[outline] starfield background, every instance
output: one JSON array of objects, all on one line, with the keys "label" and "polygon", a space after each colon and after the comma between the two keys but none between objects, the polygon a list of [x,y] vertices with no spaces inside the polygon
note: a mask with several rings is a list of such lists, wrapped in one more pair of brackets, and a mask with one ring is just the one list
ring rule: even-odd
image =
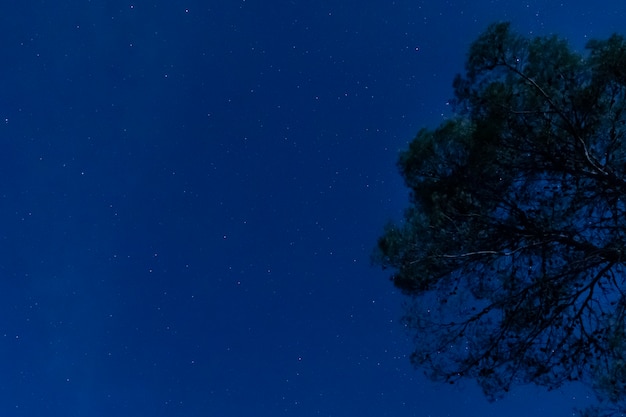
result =
[{"label": "starfield background", "polygon": [[255,0],[148,2],[77,0],[9,2],[0,14],[0,212],[0,416],[188,416],[470,416],[572,416],[572,408],[590,403],[589,393],[578,386],[547,393],[532,387],[517,389],[504,399],[490,405],[470,382],[461,386],[434,385],[410,366],[411,341],[400,324],[403,298],[388,280],[388,273],[370,266],[369,256],[386,221],[400,218],[408,196],[395,167],[397,155],[422,127],[434,127],[451,114],[452,78],[462,70],[469,44],[492,22],[507,20],[523,35],[561,35],[582,53],[588,40],[626,32],[626,5],[613,1],[265,1]]}]

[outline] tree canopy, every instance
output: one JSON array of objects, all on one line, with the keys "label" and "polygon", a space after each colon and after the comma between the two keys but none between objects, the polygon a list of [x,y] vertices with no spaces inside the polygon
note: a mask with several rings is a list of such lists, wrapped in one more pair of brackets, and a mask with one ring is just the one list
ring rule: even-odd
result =
[{"label": "tree canopy", "polygon": [[514,32],[508,23],[492,24],[470,47],[464,74],[454,79],[454,117],[432,130],[422,129],[399,158],[398,168],[412,194],[403,221],[388,225],[378,242],[374,260],[393,271],[392,282],[409,297],[404,322],[416,337],[411,362],[426,369],[433,378],[452,383],[462,378],[476,379],[490,399],[502,395],[516,384],[534,383],[554,389],[567,381],[581,381],[593,387],[603,402],[596,414],[625,410],[626,388],[626,40],[621,35],[589,42],[583,55],[571,50],[567,42],[555,36],[528,38]]}]

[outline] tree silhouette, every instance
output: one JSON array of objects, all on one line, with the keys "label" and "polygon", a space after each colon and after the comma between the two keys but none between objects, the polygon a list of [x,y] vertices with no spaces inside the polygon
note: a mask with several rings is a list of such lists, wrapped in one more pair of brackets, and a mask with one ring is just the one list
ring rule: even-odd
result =
[{"label": "tree silhouette", "polygon": [[527,38],[513,32],[508,23],[492,24],[470,47],[465,74],[454,79],[456,116],[433,130],[421,130],[398,160],[399,170],[411,192],[410,204],[401,223],[388,225],[379,240],[375,261],[393,270],[392,282],[410,297],[404,321],[415,336],[415,349],[411,357],[413,364],[425,368],[433,378],[453,383],[462,378],[476,379],[490,399],[505,394],[513,385],[532,382],[552,389],[567,381],[581,381],[593,387],[603,402],[599,408],[587,410],[588,416],[623,412],[626,395],[626,142],[626,40],[617,34],[604,41],[589,41],[585,56],[573,52],[565,41],[556,37]]}]

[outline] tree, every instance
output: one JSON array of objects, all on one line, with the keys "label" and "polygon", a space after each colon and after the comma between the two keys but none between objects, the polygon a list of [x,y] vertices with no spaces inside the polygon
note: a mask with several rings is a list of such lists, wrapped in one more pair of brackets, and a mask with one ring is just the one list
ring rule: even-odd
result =
[{"label": "tree", "polygon": [[425,368],[433,378],[451,383],[463,378],[476,379],[490,399],[498,397],[517,384],[534,383],[554,389],[569,380],[590,384],[603,401],[595,414],[625,411],[626,392],[626,41],[621,35],[589,42],[584,56],[572,51],[564,40],[554,36],[527,38],[512,31],[508,22],[491,25],[470,47],[465,74],[454,79],[454,117],[433,130],[422,129],[401,155],[397,166],[412,194],[402,222],[388,225],[378,242],[374,261],[393,270],[392,282],[409,296],[404,322],[415,336],[415,349],[411,357],[413,364]]}]

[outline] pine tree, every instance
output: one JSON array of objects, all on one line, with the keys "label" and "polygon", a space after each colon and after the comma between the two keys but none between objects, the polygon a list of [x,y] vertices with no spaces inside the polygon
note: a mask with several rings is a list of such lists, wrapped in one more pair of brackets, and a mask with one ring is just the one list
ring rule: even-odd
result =
[{"label": "pine tree", "polygon": [[532,382],[553,389],[568,381],[581,381],[592,386],[606,405],[595,410],[596,416],[609,409],[623,412],[626,389],[626,40],[620,35],[589,42],[584,56],[572,51],[565,41],[555,36],[528,38],[513,32],[507,22],[492,25],[470,46],[465,74],[454,79],[454,117],[433,130],[422,129],[401,156],[397,165],[412,195],[402,223],[389,224],[378,242],[375,261],[393,271],[392,282],[410,297],[404,321],[415,336],[415,349],[411,357],[414,364],[427,370],[431,377],[451,383],[463,378],[476,379],[490,399],[504,394],[514,385]]}]

